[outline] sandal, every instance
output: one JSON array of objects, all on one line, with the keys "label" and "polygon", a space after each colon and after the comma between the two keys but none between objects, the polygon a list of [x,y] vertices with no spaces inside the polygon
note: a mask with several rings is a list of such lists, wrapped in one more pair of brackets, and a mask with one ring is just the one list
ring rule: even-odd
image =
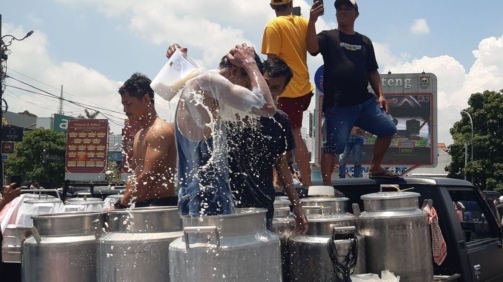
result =
[{"label": "sandal", "polygon": [[370,173],[369,171],[369,178],[384,178],[393,179],[398,178],[401,176],[399,175],[385,169],[377,173]]}]

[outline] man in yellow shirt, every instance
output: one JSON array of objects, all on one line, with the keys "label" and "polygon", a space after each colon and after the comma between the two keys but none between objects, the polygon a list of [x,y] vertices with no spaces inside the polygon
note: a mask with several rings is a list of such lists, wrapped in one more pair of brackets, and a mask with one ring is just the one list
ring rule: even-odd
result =
[{"label": "man in yellow shirt", "polygon": [[277,17],[269,21],[266,26],[263,37],[261,52],[267,55],[267,59],[278,57],[287,63],[293,73],[293,77],[286,89],[280,96],[277,101],[279,109],[288,114],[297,146],[294,150],[294,156],[300,171],[302,184],[306,188],[311,186],[311,174],[307,147],[301,136],[301,132],[303,113],[308,109],[313,93],[314,87],[309,80],[309,73],[307,65],[307,53],[306,40],[308,21],[303,17],[292,15],[293,5],[292,0],[271,0],[271,8],[274,9]]}]

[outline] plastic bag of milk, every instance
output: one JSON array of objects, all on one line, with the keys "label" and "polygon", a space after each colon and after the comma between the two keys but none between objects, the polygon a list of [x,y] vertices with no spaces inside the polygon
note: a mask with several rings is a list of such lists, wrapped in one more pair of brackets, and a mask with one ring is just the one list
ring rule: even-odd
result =
[{"label": "plastic bag of milk", "polygon": [[184,86],[186,82],[200,73],[200,66],[191,58],[187,54],[183,54],[178,48],[153,80],[150,85],[154,92],[164,99],[170,101]]}]

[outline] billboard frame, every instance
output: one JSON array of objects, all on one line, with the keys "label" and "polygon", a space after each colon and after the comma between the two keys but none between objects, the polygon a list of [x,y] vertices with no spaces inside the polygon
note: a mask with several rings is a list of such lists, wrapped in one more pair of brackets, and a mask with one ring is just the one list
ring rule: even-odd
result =
[{"label": "billboard frame", "polygon": [[[402,172],[402,176],[415,168],[420,167],[434,167],[438,165],[438,125],[437,82],[437,78],[434,73],[421,73],[382,74],[380,74],[384,95],[388,99],[388,95],[411,95],[418,96],[431,95],[430,115],[431,137],[431,163],[427,164],[419,163],[382,163],[382,167],[408,167]],[[315,105],[313,127],[315,140],[313,143],[311,164],[316,167],[320,167],[323,137],[322,134],[322,126],[323,114],[321,109],[324,93],[319,89],[323,76],[317,73],[315,79],[316,88],[315,99]],[[397,81],[398,79],[409,80],[408,84],[404,85],[403,83],[395,84],[383,85],[388,81],[392,80]],[[400,91],[396,91],[398,86],[401,87]],[[348,162],[348,166],[352,166],[352,162]],[[363,167],[369,163],[362,163]],[[411,83],[413,78],[416,83]],[[372,92],[370,85],[368,90]]]}]

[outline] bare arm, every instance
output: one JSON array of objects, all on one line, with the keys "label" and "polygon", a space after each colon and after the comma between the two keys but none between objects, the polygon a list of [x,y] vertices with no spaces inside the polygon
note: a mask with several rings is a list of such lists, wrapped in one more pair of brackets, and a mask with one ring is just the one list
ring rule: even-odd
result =
[{"label": "bare arm", "polygon": [[377,97],[379,97],[383,96],[383,89],[380,80],[380,76],[377,70],[374,70],[369,72],[369,81],[372,88]]},{"label": "bare arm", "polygon": [[2,211],[4,207],[21,194],[21,188],[17,188],[15,189],[13,188],[15,184],[13,183],[11,183],[8,187],[7,185],[5,189],[4,187],[3,195],[2,199],[0,201],[0,211]]},{"label": "bare arm", "polygon": [[138,202],[146,200],[151,187],[157,184],[157,182],[161,180],[160,176],[162,175],[161,171],[166,169],[163,164],[169,151],[169,143],[159,136],[165,136],[167,132],[158,132],[154,135],[150,131],[145,138],[146,150],[143,162],[143,169],[136,177],[136,181],[130,179],[127,184],[125,194],[121,201],[121,205],[129,206],[133,197],[136,197],[134,202]]},{"label": "bare arm", "polygon": [[[216,99],[220,103],[228,104],[231,107],[245,112],[254,113],[265,116],[273,115],[276,110],[268,87],[262,88],[257,87],[265,87],[257,82],[258,81],[266,83],[256,66],[255,67],[258,74],[255,79],[251,76],[253,91],[232,83],[222,76],[216,73],[206,73],[197,77],[194,82],[197,83],[206,96]],[[188,86],[194,88],[194,86]]]},{"label": "bare arm", "polygon": [[310,11],[310,16],[307,29],[306,42],[307,50],[311,55],[316,56],[320,52],[320,48],[318,42],[315,24],[319,16],[324,15],[324,6],[320,2],[316,1],[313,5]]},{"label": "bare arm", "polygon": [[307,220],[303,211],[297,192],[294,187],[292,177],[289,168],[286,154],[282,154],[276,159],[275,167],[279,175],[279,179],[281,183],[284,188],[284,190],[293,206],[293,211],[295,216],[296,222],[296,232],[301,234],[305,234],[308,229]]},{"label": "bare arm", "polygon": [[388,114],[389,112],[389,108],[385,99],[381,82],[380,77],[380,76],[377,70],[372,70],[374,71],[370,71],[368,75],[370,84],[375,94],[378,98],[378,100],[380,107],[384,109]]}]

